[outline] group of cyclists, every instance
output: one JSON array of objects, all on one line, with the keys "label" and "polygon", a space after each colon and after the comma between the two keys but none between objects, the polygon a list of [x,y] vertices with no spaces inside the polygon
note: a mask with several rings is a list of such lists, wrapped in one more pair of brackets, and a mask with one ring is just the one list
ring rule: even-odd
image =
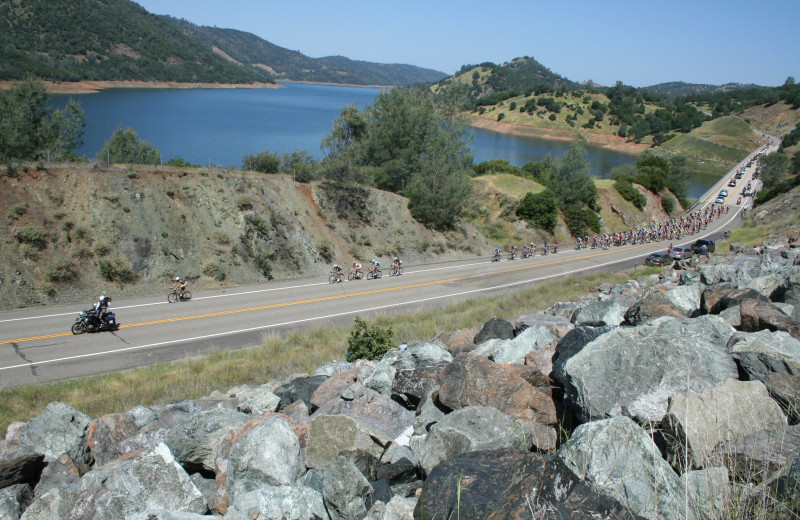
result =
[{"label": "group of cyclists", "polygon": [[[353,279],[360,279],[364,276],[363,265],[356,259],[354,259],[351,270],[353,274]],[[338,283],[343,281],[344,277],[343,268],[337,264],[334,264],[332,271],[332,276],[331,280]],[[376,259],[372,259],[369,263],[369,265],[367,273],[371,272],[375,278],[380,277],[379,273],[381,268],[380,262]],[[397,275],[401,274],[402,260],[395,256],[392,263],[392,274]]]},{"label": "group of cyclists", "polygon": [[[708,224],[730,210],[726,207],[713,205],[684,216],[674,217],[662,223],[653,222],[638,228],[629,228],[629,230],[595,235],[591,239],[588,235],[576,238],[576,249],[595,248],[609,249],[611,245],[618,246],[668,240],[678,240],[707,228]],[[536,252],[536,243],[522,245],[522,258],[534,256]],[[511,245],[508,254],[509,259],[515,259],[518,251],[516,245]],[[546,241],[543,246],[541,254],[546,255],[551,252],[551,245]],[[501,249],[496,246],[492,260],[497,262],[502,254]],[[552,245],[552,253],[558,253],[559,243],[557,239]]]}]

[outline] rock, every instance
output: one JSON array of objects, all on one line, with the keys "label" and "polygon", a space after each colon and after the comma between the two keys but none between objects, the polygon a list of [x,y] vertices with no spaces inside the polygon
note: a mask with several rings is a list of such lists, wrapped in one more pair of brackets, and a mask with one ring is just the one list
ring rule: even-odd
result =
[{"label": "rock", "polygon": [[730,379],[722,383],[693,394],[680,393],[670,397],[668,411],[662,423],[662,427],[667,445],[667,460],[676,468],[699,468],[706,467],[715,446],[719,443],[742,437],[760,430],[786,427],[786,419],[777,403],[769,397],[766,387],[761,382]]},{"label": "rock", "polygon": [[768,301],[768,299],[753,289],[733,287],[722,284],[707,287],[704,291],[701,298],[701,312],[704,314],[718,314],[727,308],[739,305],[744,301],[748,299],[752,299],[764,301]]},{"label": "rock", "polygon": [[312,407],[311,402],[311,397],[316,389],[327,379],[327,376],[321,375],[309,377],[299,377],[274,390],[273,393],[281,399],[278,409],[279,412],[296,401],[301,400],[310,408]]},{"label": "rock", "polygon": [[453,410],[474,406],[488,406],[521,420],[533,430],[534,434],[532,441],[540,450],[554,449],[556,440],[555,429],[551,426],[557,423],[556,409],[552,396],[552,391],[547,378],[530,367],[513,365],[502,365],[494,363],[483,357],[472,354],[462,354],[445,367],[442,373],[442,382],[438,395],[439,403]]},{"label": "rock", "polygon": [[669,396],[688,390],[695,393],[708,387],[738,376],[736,365],[727,352],[727,341],[736,331],[717,316],[703,316],[695,319],[662,317],[636,328],[619,328],[598,337],[567,361],[564,368],[566,376],[565,399],[583,421],[626,414],[642,422],[660,422],[667,410]]},{"label": "rock", "polygon": [[87,444],[97,466],[103,465],[115,459],[124,453],[121,448],[121,442],[139,433],[139,429],[128,414],[107,414],[90,422],[87,427]]},{"label": "rock", "polygon": [[305,464],[298,439],[286,418],[279,415],[273,415],[267,417],[259,424],[248,431],[236,442],[232,444],[227,464],[227,472],[226,479],[217,473],[218,490],[223,490],[218,495],[217,509],[221,512],[227,510],[227,506],[235,502],[239,496],[264,486],[294,486],[305,472]]},{"label": "rock", "polygon": [[413,438],[411,447],[425,472],[429,474],[440,462],[452,459],[465,452],[490,450],[498,448],[512,448],[523,451],[529,450],[533,444],[534,432],[526,423],[490,407],[482,406],[470,406],[446,415],[442,420],[432,426],[429,433],[424,438]]},{"label": "rock", "polygon": [[313,518],[327,519],[328,515],[325,509],[321,493],[305,486],[262,486],[255,490],[245,493],[238,497],[225,514],[225,520],[279,519],[290,520],[305,520]]},{"label": "rock", "polygon": [[414,410],[430,391],[433,388],[439,385],[443,365],[438,366],[421,369],[400,370],[396,372],[392,388],[393,395],[398,397],[405,403],[407,408]]},{"label": "rock", "polygon": [[414,413],[406,409],[388,397],[364,387],[359,383],[355,383],[342,393],[341,398],[331,400],[312,414],[311,418],[321,415],[345,415],[367,425],[373,430],[381,433],[390,439],[395,438],[414,423]]},{"label": "rock", "polygon": [[37,453],[43,453],[47,460],[57,459],[61,454],[65,453],[75,460],[88,464],[92,464],[93,460],[86,441],[86,430],[91,419],[85,414],[62,402],[51,402],[41,414],[29,420],[23,428],[19,440],[18,454]]},{"label": "rock", "polygon": [[731,355],[748,378],[766,383],[771,373],[800,376],[800,340],[794,338],[783,332],[770,332],[766,330],[750,334],[738,334],[731,339],[729,347]]},{"label": "rock", "polygon": [[568,441],[559,449],[558,454],[570,469],[597,492],[617,500],[632,512],[649,519],[691,519],[695,517],[693,504],[687,512],[684,507],[685,502],[680,480],[666,461],[660,456],[660,452],[647,432],[627,417],[622,416],[585,423],[577,427]]},{"label": "rock", "polygon": [[742,302],[740,306],[740,327],[742,331],[749,332],[755,332],[766,329],[772,331],[782,331],[787,333],[796,339],[800,339],[800,323],[795,319],[785,314],[770,302],[749,299]]},{"label": "rock", "polygon": [[413,520],[414,516],[414,509],[417,502],[417,498],[408,498],[395,495],[388,503],[384,504],[379,502],[373,505],[365,518],[368,520]]},{"label": "rock", "polygon": [[800,423],[800,376],[792,376],[787,374],[773,373],[769,374],[766,383],[765,383],[770,394],[778,403],[791,424],[796,424]]},{"label": "rock", "polygon": [[183,469],[172,456],[167,445],[161,444],[156,447],[125,460],[113,461],[84,475],[81,479],[77,495],[54,488],[41,497],[36,499],[22,518],[49,518],[45,514],[52,514],[57,508],[61,516],[51,516],[55,518],[86,518],[115,520],[123,518],[148,518],[148,513],[160,510],[204,514],[208,508],[208,504]]},{"label": "rock", "polygon": [[800,425],[764,429],[738,437],[729,434],[726,440],[715,447],[711,457],[713,463],[726,466],[736,478],[744,482],[752,482],[755,478],[762,479],[765,475],[770,475],[791,464],[800,454]]},{"label": "rock", "polygon": [[376,470],[376,478],[373,480],[380,480],[384,479],[391,485],[405,484],[414,482],[418,480],[422,477],[418,469],[417,465],[407,458],[404,457],[395,462],[378,466]]},{"label": "rock", "polygon": [[323,364],[316,368],[313,374],[315,376],[323,375],[329,377],[341,372],[346,372],[354,369],[354,364],[350,362],[342,360],[338,360]]},{"label": "rock", "polygon": [[470,328],[468,329],[461,329],[450,334],[442,333],[436,336],[435,340],[442,343],[448,350],[453,357],[459,354],[469,352],[473,350],[475,346],[474,339],[478,332],[478,329],[474,328]]},{"label": "rock", "polygon": [[522,365],[527,354],[532,351],[544,348],[556,338],[549,328],[541,326],[534,326],[527,328],[513,339],[490,339],[480,344],[473,350],[472,354],[487,357],[496,363]]},{"label": "rock", "polygon": [[141,428],[158,419],[159,415],[152,408],[145,406],[138,406],[128,411],[127,415],[137,428]]},{"label": "rock", "polygon": [[332,375],[320,385],[317,388],[312,395],[310,402],[312,411],[323,406],[329,401],[338,397],[340,393],[358,380],[358,375],[356,369],[352,368],[349,370],[341,371]]},{"label": "rock", "polygon": [[452,356],[444,345],[434,343],[420,342],[408,346],[405,350],[400,352],[396,360],[393,365],[396,370],[404,370],[421,369],[439,366],[448,363],[452,360]]},{"label": "rock", "polygon": [[731,499],[731,492],[728,469],[720,467],[715,467],[685,472],[681,476],[681,488],[688,490],[689,502],[695,505],[695,515],[698,520],[715,520],[723,518],[730,505]]},{"label": "rock", "polygon": [[667,287],[661,286],[649,292],[625,311],[624,320],[627,325],[636,326],[646,323],[658,318],[667,316],[668,317],[681,318],[687,316],[687,313],[680,307],[674,303],[673,299],[668,296]]},{"label": "rock", "polygon": [[35,496],[38,498],[53,488],[74,489],[74,484],[78,482],[81,477],[90,471],[90,467],[84,463],[73,459],[66,454],[62,454],[58,459],[49,461],[42,472],[38,482],[35,487]]},{"label": "rock", "polygon": [[37,483],[45,466],[43,454],[31,453],[30,454],[22,455],[13,459],[0,461],[0,489],[19,484],[27,484],[33,487]]},{"label": "rock", "polygon": [[508,321],[495,317],[494,317],[485,323],[479,332],[474,336],[474,344],[479,345],[490,339],[512,339],[514,336],[514,326]]},{"label": "rock", "polygon": [[543,375],[549,377],[552,373],[553,367],[552,363],[555,355],[558,342],[556,341],[551,341],[550,343],[527,353],[524,359],[524,364],[532,368]]},{"label": "rock", "polygon": [[586,345],[601,335],[615,328],[610,326],[604,327],[578,327],[572,330],[559,340],[552,361],[552,371],[549,375],[563,386],[566,384],[566,375],[564,369],[566,362]]},{"label": "rock", "polygon": [[363,385],[368,388],[386,396],[390,396],[392,392],[393,381],[397,370],[393,364],[397,359],[397,352],[390,352],[380,361],[371,375],[364,380]]},{"label": "rock", "polygon": [[560,520],[568,518],[578,520],[601,519],[629,519],[638,518],[614,500],[596,493],[584,483],[557,457],[508,449],[491,450],[465,453],[453,459],[444,461],[433,469],[425,482],[425,488],[414,510],[414,518],[472,519],[512,520],[527,518]]},{"label": "rock", "polygon": [[342,415],[327,415],[321,414],[314,416],[311,420],[309,435],[305,453],[306,465],[310,468],[316,468],[321,469],[325,467],[342,452],[354,450],[363,450],[379,458],[387,445],[391,442],[391,438],[373,430],[368,426],[350,417]]},{"label": "rock", "polygon": [[576,327],[585,326],[599,327],[609,325],[616,326],[623,322],[625,318],[626,308],[613,300],[607,301],[597,301],[584,305],[580,305],[573,313],[570,320]]},{"label": "rock", "polygon": [[566,317],[552,315],[543,313],[535,313],[521,316],[516,320],[514,325],[515,335],[518,335],[528,328],[538,326],[545,327],[555,334],[557,330],[571,329],[573,326]]},{"label": "rock", "polygon": [[282,399],[276,395],[266,387],[260,387],[252,392],[237,405],[237,410],[243,413],[255,416],[258,416],[277,411]]},{"label": "rock", "polygon": [[337,456],[325,469],[323,473],[323,497],[325,506],[332,520],[361,520],[366,516],[367,510],[365,503],[366,498],[373,492],[373,488],[352,462],[341,456]]},{"label": "rock", "polygon": [[219,446],[230,431],[241,427],[249,420],[248,415],[229,409],[219,408],[191,414],[182,418],[170,429],[165,438],[165,442],[170,448],[173,454],[184,466],[192,469],[213,472],[215,468],[215,459]]},{"label": "rock", "polygon": [[25,510],[33,500],[33,493],[29,484],[15,484],[8,486],[0,486],[0,518],[4,520],[18,520]]},{"label": "rock", "polygon": [[448,413],[452,410],[439,403],[438,398],[439,385],[430,390],[417,409],[417,414],[414,422],[413,431],[414,435],[424,435],[430,428],[434,424],[440,420]]}]

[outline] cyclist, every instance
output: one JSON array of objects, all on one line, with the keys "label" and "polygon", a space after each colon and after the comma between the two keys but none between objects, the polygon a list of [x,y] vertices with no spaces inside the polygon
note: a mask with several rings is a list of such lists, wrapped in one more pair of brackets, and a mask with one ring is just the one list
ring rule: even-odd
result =
[{"label": "cyclist", "polygon": [[557,239],[554,244],[553,251],[555,253],[557,253],[559,248],[559,243]]},{"label": "cyclist", "polygon": [[547,255],[549,251],[549,246],[548,242],[545,242],[543,246],[543,255]]},{"label": "cyclist", "polygon": [[526,257],[530,256],[531,254],[531,249],[529,245],[527,244],[523,244],[523,256]]},{"label": "cyclist", "polygon": [[380,262],[375,259],[374,258],[371,262],[371,269],[374,275],[375,275],[380,268]]},{"label": "cyclist", "polygon": [[494,258],[495,260],[499,260],[501,255],[501,251],[499,247],[496,247],[494,253]]},{"label": "cyclist", "polygon": [[577,238],[576,249],[580,250],[582,247],[582,245],[583,241],[581,237],[579,237]]},{"label": "cyclist", "polygon": [[510,249],[510,254],[512,258],[515,258],[517,254],[517,249],[516,245],[512,245]]},{"label": "cyclist", "polygon": [[174,277],[174,282],[171,288],[174,291],[178,293],[181,298],[183,297],[186,288],[188,284],[186,280],[179,276]]},{"label": "cyclist", "polygon": [[342,275],[343,277],[342,271],[343,273],[342,267],[337,264],[334,264],[333,268],[333,272],[337,277],[337,283],[342,282]]},{"label": "cyclist", "polygon": [[399,274],[399,271],[402,264],[402,260],[399,259],[399,257],[394,257],[393,261],[393,265],[395,272]]},{"label": "cyclist", "polygon": [[357,279],[361,278],[361,274],[362,264],[356,260],[354,258],[353,262],[353,266],[352,268],[354,272],[354,278]]}]

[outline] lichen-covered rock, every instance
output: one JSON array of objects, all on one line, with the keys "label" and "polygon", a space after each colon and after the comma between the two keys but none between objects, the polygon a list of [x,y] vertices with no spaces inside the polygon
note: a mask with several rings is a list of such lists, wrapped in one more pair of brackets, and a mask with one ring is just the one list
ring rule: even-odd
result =
[{"label": "lichen-covered rock", "polygon": [[373,488],[364,476],[359,471],[351,461],[342,456],[338,456],[323,470],[323,497],[326,508],[332,520],[361,520],[366,516],[367,510],[365,500],[373,492]]},{"label": "lichen-covered rock", "polygon": [[48,460],[57,459],[60,455],[65,453],[75,460],[88,464],[92,464],[93,460],[87,444],[87,428],[91,420],[87,415],[62,402],[51,402],[41,414],[29,420],[23,428],[19,440],[18,452],[20,455],[28,453],[43,453]]}]

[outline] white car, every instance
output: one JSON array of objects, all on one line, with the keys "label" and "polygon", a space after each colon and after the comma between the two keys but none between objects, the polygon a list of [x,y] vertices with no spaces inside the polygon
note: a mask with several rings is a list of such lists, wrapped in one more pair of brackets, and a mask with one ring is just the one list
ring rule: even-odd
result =
[{"label": "white car", "polygon": [[725,202],[725,197],[720,196],[719,195],[715,201],[715,204],[724,204]]},{"label": "white car", "polygon": [[720,191],[718,196],[723,198],[728,196],[729,192],[726,190],[724,189]]}]

